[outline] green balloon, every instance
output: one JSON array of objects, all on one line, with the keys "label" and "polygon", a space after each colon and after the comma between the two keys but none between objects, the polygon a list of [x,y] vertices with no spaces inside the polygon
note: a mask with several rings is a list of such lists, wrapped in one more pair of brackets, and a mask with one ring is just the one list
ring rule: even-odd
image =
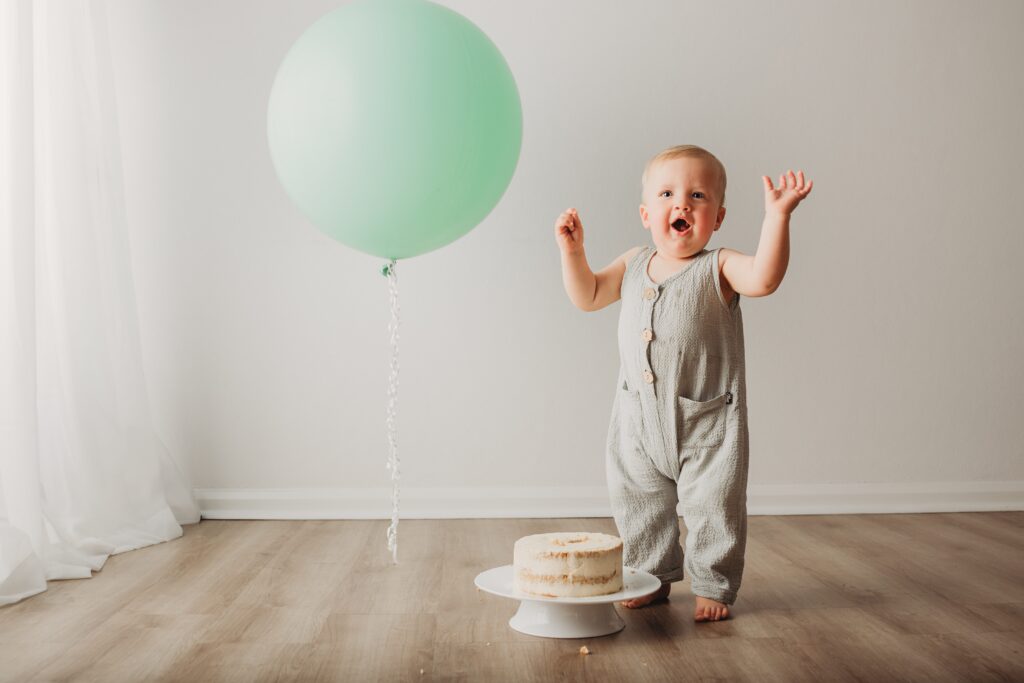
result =
[{"label": "green balloon", "polygon": [[432,251],[466,234],[493,209],[510,183],[519,155],[522,132],[521,106],[514,78],[499,50],[475,25],[454,11],[423,0],[359,0],[331,12],[310,26],[290,49],[279,68],[269,98],[267,121],[271,160],[288,195],[319,229],[346,245],[376,256],[397,260]]}]

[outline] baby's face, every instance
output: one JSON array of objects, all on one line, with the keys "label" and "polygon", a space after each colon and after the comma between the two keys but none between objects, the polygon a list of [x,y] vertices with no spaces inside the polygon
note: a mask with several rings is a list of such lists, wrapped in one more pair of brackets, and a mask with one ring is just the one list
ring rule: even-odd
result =
[{"label": "baby's face", "polygon": [[686,258],[698,253],[705,247],[724,219],[726,209],[720,206],[719,179],[715,167],[702,159],[685,157],[661,162],[649,168],[640,213],[644,228],[650,230],[657,250],[667,257]]}]

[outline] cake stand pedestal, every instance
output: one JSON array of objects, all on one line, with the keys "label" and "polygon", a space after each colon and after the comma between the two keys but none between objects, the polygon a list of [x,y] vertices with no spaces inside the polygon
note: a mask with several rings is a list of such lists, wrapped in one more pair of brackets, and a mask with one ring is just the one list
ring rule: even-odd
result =
[{"label": "cake stand pedestal", "polygon": [[573,598],[546,597],[517,592],[513,587],[513,565],[506,565],[479,573],[474,582],[479,589],[497,596],[520,600],[520,607],[508,623],[512,629],[529,635],[553,638],[585,638],[612,634],[624,629],[625,623],[613,608],[616,602],[640,597],[656,591],[662,585],[658,578],[641,570],[624,567],[623,588],[617,593],[597,596]]}]

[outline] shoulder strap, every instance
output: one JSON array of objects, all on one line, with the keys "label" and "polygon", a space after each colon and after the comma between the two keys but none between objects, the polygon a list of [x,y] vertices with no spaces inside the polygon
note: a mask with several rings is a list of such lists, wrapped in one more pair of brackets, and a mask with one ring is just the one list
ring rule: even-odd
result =
[{"label": "shoulder strap", "polygon": [[639,276],[642,270],[646,265],[651,254],[653,248],[645,245],[638,253],[634,255],[632,259],[627,265],[627,274]]}]

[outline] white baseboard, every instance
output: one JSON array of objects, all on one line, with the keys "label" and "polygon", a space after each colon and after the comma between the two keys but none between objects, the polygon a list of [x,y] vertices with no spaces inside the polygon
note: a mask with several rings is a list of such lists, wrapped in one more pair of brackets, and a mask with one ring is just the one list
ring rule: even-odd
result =
[{"label": "white baseboard", "polygon": [[[1003,482],[951,482],[894,484],[878,483],[775,485],[750,485],[748,492],[748,513],[754,515],[856,514],[991,511],[1024,511],[1024,481]],[[400,490],[400,515],[404,519],[611,517],[611,512],[606,489],[602,487],[508,487],[409,488]],[[333,489],[195,489],[203,519],[390,519],[392,509],[392,490],[387,488]]]}]

